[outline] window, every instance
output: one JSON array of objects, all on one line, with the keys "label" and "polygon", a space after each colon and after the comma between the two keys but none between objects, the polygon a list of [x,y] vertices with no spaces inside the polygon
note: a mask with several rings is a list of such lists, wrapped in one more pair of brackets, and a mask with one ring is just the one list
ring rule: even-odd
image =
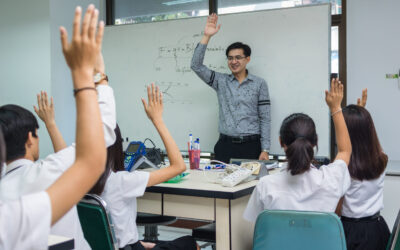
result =
[{"label": "window", "polygon": [[133,0],[113,0],[112,3],[107,5],[112,7],[112,24],[118,25],[125,24],[159,21],[174,19],[208,15],[208,0]]}]

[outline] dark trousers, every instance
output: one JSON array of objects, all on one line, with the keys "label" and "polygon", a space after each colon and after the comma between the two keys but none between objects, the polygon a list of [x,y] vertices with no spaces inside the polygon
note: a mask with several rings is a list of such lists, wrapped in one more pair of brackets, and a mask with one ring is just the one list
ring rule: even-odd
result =
[{"label": "dark trousers", "polygon": [[[192,236],[184,236],[171,241],[169,241],[161,242],[157,243],[155,247],[152,249],[157,250],[196,250],[197,246],[196,242]],[[135,243],[127,246],[123,248],[120,248],[120,250],[145,250],[145,249],[142,244],[139,241]]]},{"label": "dark trousers", "polygon": [[382,216],[378,216],[380,217],[370,220],[366,220],[354,221],[343,218],[341,218],[346,238],[347,250],[385,250],[390,236],[390,232],[387,224]]},{"label": "dark trousers", "polygon": [[215,159],[222,162],[229,163],[231,158],[246,159],[256,159],[258,160],[261,153],[261,144],[260,140],[248,141],[240,143],[235,143],[228,139],[224,139],[220,138],[214,147]]}]

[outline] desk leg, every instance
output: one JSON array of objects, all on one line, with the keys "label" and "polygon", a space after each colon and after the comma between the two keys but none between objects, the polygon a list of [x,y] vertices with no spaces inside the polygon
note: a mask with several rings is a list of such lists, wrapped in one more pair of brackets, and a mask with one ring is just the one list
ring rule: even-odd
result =
[{"label": "desk leg", "polygon": [[231,240],[232,250],[243,250],[252,249],[252,244],[254,227],[254,223],[251,223],[243,219],[243,213],[247,205],[250,195],[248,195],[237,199],[231,200]]},{"label": "desk leg", "polygon": [[216,199],[216,249],[219,250],[230,250],[230,201],[226,199]]}]

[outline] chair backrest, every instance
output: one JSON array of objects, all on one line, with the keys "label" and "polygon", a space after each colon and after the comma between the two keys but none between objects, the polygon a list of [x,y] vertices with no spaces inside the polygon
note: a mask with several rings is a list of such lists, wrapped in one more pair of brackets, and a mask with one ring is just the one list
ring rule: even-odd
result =
[{"label": "chair backrest", "polygon": [[253,250],[269,249],[273,250],[277,249],[282,250],[296,249],[297,250],[318,250],[322,249],[327,250],[346,250],[346,242],[342,224],[339,218],[336,214],[332,213],[297,211],[275,210],[265,210],[258,216],[255,227],[253,242]]},{"label": "chair backrest", "polygon": [[399,223],[400,225],[400,209],[399,211],[396,220],[394,224],[393,228],[386,250],[400,250],[400,237],[399,233],[400,229]]},{"label": "chair backrest", "polygon": [[84,235],[91,248],[97,250],[114,250],[118,249],[118,245],[116,241],[115,236],[114,230],[111,218],[107,210],[107,205],[105,201],[99,196],[94,194],[87,194],[78,204],[77,206],[79,217]]}]

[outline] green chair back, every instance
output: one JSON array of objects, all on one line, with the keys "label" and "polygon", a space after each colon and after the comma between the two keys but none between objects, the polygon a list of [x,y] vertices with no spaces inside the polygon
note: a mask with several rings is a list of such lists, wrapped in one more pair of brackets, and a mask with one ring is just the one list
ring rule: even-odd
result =
[{"label": "green chair back", "polygon": [[92,194],[88,194],[78,203],[77,208],[79,217],[84,235],[85,238],[93,250],[114,250],[119,248],[116,241],[112,223],[111,218],[107,210],[107,206],[105,202],[100,196]]},{"label": "green chair back", "polygon": [[394,224],[393,228],[386,250],[400,250],[400,237],[399,233],[400,229],[399,225],[400,223],[400,209],[399,211],[396,220]]},{"label": "green chair back", "polygon": [[300,211],[272,210],[265,210],[258,216],[255,227],[253,241],[253,250],[261,250],[265,249],[272,250],[318,250],[322,249],[327,250],[346,250],[346,244],[344,232],[342,224],[337,214],[331,213]]}]

